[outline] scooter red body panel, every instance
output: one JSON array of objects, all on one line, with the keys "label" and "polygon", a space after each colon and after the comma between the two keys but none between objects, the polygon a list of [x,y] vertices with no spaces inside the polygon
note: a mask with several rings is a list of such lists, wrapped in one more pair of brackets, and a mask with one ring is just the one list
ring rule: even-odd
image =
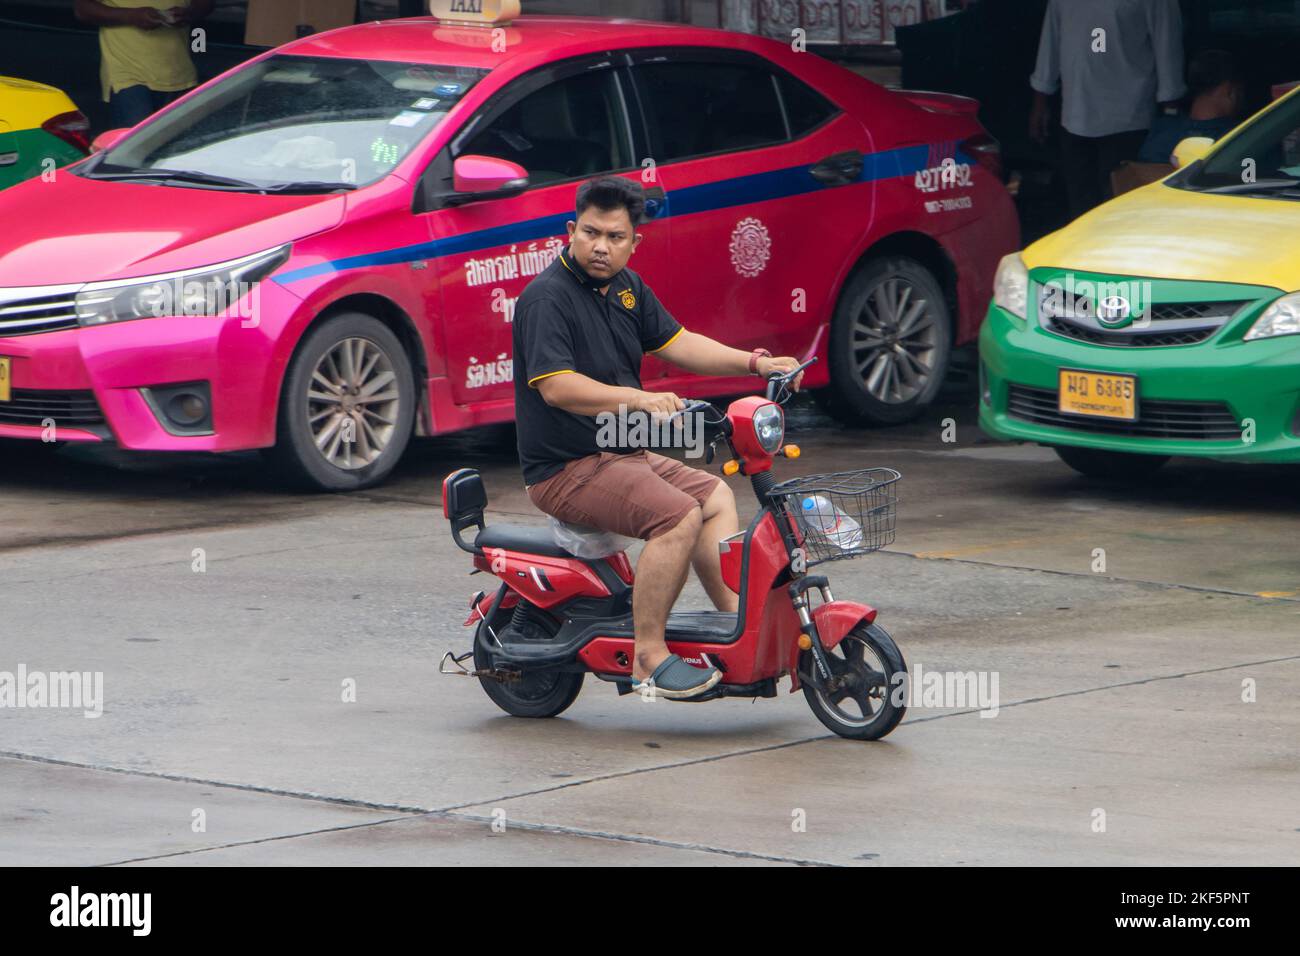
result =
[{"label": "scooter red body panel", "polygon": [[552,608],[583,596],[601,597],[609,595],[610,591],[590,567],[578,559],[536,555],[493,548],[490,554],[477,555],[472,559],[475,567],[496,575],[524,599],[541,608]]}]

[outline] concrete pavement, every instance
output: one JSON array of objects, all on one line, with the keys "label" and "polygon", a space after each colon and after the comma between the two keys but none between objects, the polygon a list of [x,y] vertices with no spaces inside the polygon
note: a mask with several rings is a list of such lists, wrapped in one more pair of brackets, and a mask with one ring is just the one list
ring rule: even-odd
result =
[{"label": "concrete pavement", "polygon": [[[805,448],[790,474],[889,463],[905,473],[897,543],[888,552],[827,567],[838,595],[875,603],[914,670],[996,672],[1001,699],[996,718],[965,708],[916,706],[886,741],[861,745],[829,737],[799,695],[695,707],[622,697],[590,678],[576,704],[556,721],[520,721],[500,714],[473,681],[437,675],[440,655],[467,647],[466,598],[482,584],[450,540],[434,499],[440,475],[463,463],[483,469],[498,520],[539,520],[524,497],[504,430],[420,443],[390,486],[354,496],[285,495],[261,474],[253,455],[230,463],[123,460],[0,446],[0,669],[103,671],[104,715],[52,709],[0,710],[0,863],[173,864],[325,863],[1000,864],[1296,863],[1300,858],[1300,589],[1298,471],[1179,462],[1145,488],[1099,485],[1073,475],[1048,450],[984,444],[962,410],[938,408],[927,423],[867,433],[835,427],[807,406],[792,415],[791,437]],[[941,420],[956,417],[958,442],[943,444]],[[692,582],[683,604],[704,607],[703,592]]]}]

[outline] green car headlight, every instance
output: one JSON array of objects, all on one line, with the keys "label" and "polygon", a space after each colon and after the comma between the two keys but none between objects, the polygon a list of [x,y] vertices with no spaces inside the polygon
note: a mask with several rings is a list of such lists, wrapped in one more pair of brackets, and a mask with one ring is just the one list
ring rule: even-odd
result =
[{"label": "green car headlight", "polygon": [[291,247],[287,244],[242,258],[191,270],[129,279],[90,283],[82,287],[75,297],[75,307],[79,325],[84,327],[143,318],[170,316],[215,316],[227,311],[251,292],[254,286],[285,262]]},{"label": "green car headlight", "polygon": [[1300,333],[1300,293],[1294,293],[1284,296],[1273,302],[1243,337],[1247,341]]},{"label": "green car headlight", "polygon": [[994,285],[994,304],[1022,320],[1026,318],[1029,286],[1029,277],[1027,268],[1020,254],[1014,253],[1003,257],[997,270]]}]

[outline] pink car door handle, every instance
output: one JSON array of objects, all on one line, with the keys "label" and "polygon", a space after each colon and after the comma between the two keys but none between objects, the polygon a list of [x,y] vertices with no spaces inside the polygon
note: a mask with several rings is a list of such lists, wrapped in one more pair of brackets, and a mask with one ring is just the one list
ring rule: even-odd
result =
[{"label": "pink car door handle", "polygon": [[645,215],[647,219],[654,219],[663,214],[667,206],[665,190],[660,186],[644,189],[645,201]]},{"label": "pink car door handle", "polygon": [[846,185],[857,180],[862,172],[864,161],[863,154],[856,151],[848,151],[826,157],[810,168],[810,173],[817,181],[825,185]]}]

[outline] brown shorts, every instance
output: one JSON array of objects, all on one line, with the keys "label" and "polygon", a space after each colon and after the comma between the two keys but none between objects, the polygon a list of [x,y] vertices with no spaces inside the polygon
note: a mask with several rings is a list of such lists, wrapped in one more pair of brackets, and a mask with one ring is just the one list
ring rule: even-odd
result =
[{"label": "brown shorts", "polygon": [[536,507],[564,522],[649,540],[670,530],[692,509],[705,503],[717,486],[719,478],[671,459],[642,450],[631,454],[600,453],[568,462],[562,471],[528,488],[529,496]]}]

